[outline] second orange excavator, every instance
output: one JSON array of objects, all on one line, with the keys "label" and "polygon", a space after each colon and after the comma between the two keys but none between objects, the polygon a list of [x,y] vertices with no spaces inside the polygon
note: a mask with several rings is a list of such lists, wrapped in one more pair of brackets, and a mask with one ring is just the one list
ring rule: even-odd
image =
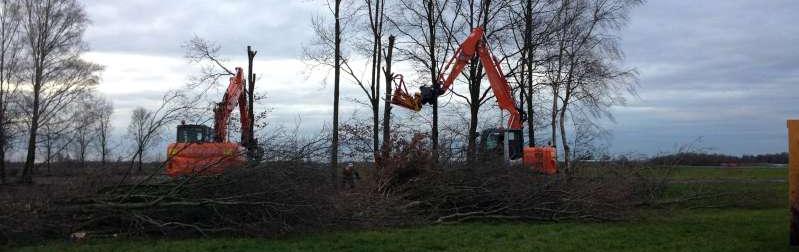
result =
[{"label": "second orange excavator", "polygon": [[439,76],[432,86],[424,85],[420,87],[420,91],[412,95],[408,93],[404,83],[401,79],[397,83],[391,100],[392,104],[419,112],[424,104],[431,104],[440,96],[452,88],[452,84],[470,61],[479,59],[484,68],[492,90],[501,110],[509,114],[507,128],[493,128],[483,130],[480,135],[479,154],[483,159],[493,159],[497,155],[502,155],[503,159],[510,163],[521,161],[524,166],[545,174],[553,174],[557,172],[557,167],[554,147],[524,147],[522,132],[522,124],[524,120],[522,110],[517,106],[512,94],[511,88],[496,58],[492,55],[484,38],[484,29],[479,27],[474,29],[457,50],[453,56],[440,72]]},{"label": "second orange excavator", "polygon": [[[230,82],[221,102],[217,103],[214,109],[214,128],[203,125],[192,125],[183,123],[177,126],[177,136],[176,142],[169,145],[167,150],[168,158],[166,169],[167,174],[174,177],[182,175],[199,174],[211,174],[220,173],[231,167],[243,166],[245,162],[245,144],[251,139],[249,135],[250,129],[253,125],[248,113],[248,104],[244,90],[243,69],[236,67],[234,76],[230,77]],[[227,139],[228,122],[232,112],[238,105],[240,111],[241,133],[241,142],[232,142]]]}]

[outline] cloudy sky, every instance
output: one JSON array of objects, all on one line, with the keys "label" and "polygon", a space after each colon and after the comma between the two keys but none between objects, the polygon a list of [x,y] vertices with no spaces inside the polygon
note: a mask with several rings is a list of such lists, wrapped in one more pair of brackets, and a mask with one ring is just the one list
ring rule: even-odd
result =
[{"label": "cloudy sky", "polygon": [[[736,154],[786,151],[785,120],[790,117],[799,118],[799,29],[796,14],[799,10],[799,2],[789,0],[751,1],[673,1],[659,0],[650,2],[633,10],[629,26],[621,33],[622,47],[626,55],[624,65],[636,68],[641,76],[637,97],[630,97],[627,106],[613,108],[617,121],[605,123],[613,135],[611,142],[611,152],[652,154],[676,150],[677,146],[701,139],[701,145],[714,151]],[[257,1],[172,1],[150,0],[122,1],[84,0],[92,24],[85,35],[91,50],[85,57],[106,67],[99,91],[113,100],[116,108],[115,120],[117,129],[123,129],[133,107],[156,105],[163,91],[182,86],[196,69],[184,59],[181,44],[195,35],[218,42],[230,65],[244,65],[246,45],[253,45],[259,52],[255,63],[259,89],[267,92],[269,105],[273,110],[270,120],[291,124],[300,119],[309,131],[330,120],[331,85],[326,85],[326,79],[312,72],[301,60],[303,45],[312,39],[311,18],[327,11],[318,1],[261,0]],[[361,107],[357,103],[344,102],[344,116]],[[352,85],[345,85],[343,92],[361,92]]]}]

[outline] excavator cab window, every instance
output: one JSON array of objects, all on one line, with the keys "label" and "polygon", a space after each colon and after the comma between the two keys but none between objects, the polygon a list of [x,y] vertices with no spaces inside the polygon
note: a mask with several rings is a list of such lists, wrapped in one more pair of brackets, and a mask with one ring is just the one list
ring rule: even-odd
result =
[{"label": "excavator cab window", "polygon": [[523,154],[522,151],[524,143],[523,142],[522,130],[505,130],[505,134],[508,138],[508,150],[510,159],[513,160],[521,158]]},{"label": "excavator cab window", "polygon": [[486,150],[496,150],[498,146],[500,141],[502,141],[502,137],[500,133],[490,133],[485,135],[484,136],[483,145],[483,149]]},{"label": "excavator cab window", "polygon": [[193,143],[208,142],[212,141],[212,131],[210,127],[203,125],[178,125],[177,130],[177,143]]},{"label": "excavator cab window", "polygon": [[[504,148],[507,148],[509,157],[512,161],[522,157],[523,138],[521,130],[509,130],[492,128],[490,129],[486,129],[481,132],[479,146],[480,159],[489,160],[501,158],[504,154]],[[507,147],[505,140],[507,136]]]},{"label": "excavator cab window", "polygon": [[496,129],[486,129],[481,132],[479,137],[478,150],[478,159],[484,162],[493,162],[501,159],[503,154],[502,148],[504,140],[503,136],[503,132]]}]

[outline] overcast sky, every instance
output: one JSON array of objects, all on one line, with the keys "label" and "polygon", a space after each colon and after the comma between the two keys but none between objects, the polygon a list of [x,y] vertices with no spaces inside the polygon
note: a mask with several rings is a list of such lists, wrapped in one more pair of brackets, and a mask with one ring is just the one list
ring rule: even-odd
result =
[{"label": "overcast sky", "polygon": [[[629,26],[621,33],[622,47],[626,55],[624,65],[637,68],[639,75],[638,97],[631,97],[626,107],[614,107],[616,122],[605,123],[612,133],[611,150],[615,153],[637,153],[650,154],[672,151],[678,146],[702,138],[701,145],[714,151],[734,154],[780,152],[786,151],[786,118],[799,118],[799,28],[796,16],[799,11],[799,2],[790,0],[780,1],[685,1],[657,0],[633,9]],[[273,110],[270,121],[291,124],[300,118],[307,129],[318,128],[331,118],[332,87],[324,78],[313,75],[301,60],[303,45],[312,39],[311,18],[326,11],[318,1],[259,0],[255,1],[184,1],[141,0],[129,1],[85,0],[85,5],[92,23],[85,35],[91,51],[84,57],[107,67],[98,90],[113,100],[116,108],[115,120],[117,129],[124,128],[133,107],[156,105],[162,92],[185,84],[189,75],[195,70],[183,57],[182,43],[196,35],[219,43],[231,65],[245,65],[245,45],[252,45],[259,51],[255,65],[259,77],[258,88],[267,92],[269,105]],[[344,117],[362,105],[344,102]],[[343,92],[361,92],[352,85],[345,85]]]}]

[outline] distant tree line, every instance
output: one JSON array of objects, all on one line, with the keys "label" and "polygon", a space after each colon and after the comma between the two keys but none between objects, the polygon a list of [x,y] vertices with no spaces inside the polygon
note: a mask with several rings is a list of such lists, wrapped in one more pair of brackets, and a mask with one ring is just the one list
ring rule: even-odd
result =
[{"label": "distant tree line", "polygon": [[656,157],[650,159],[650,162],[658,164],[686,165],[695,166],[714,166],[728,164],[753,164],[757,163],[780,164],[788,164],[788,152],[770,154],[748,155],[737,156],[714,153],[705,153],[689,152],[687,153],[680,153]]}]

